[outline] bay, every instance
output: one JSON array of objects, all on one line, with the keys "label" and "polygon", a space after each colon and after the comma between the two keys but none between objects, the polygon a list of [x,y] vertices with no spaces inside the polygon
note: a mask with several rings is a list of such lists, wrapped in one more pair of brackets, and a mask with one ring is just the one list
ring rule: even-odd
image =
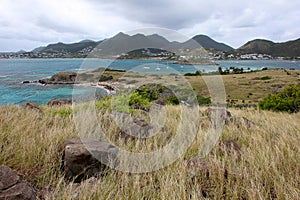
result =
[{"label": "bay", "polygon": [[71,99],[74,92],[77,94],[82,94],[89,88],[84,88],[74,91],[72,86],[52,85],[48,85],[44,86],[39,84],[22,84],[22,82],[26,80],[31,81],[49,77],[59,72],[66,71],[86,71],[96,69],[101,67],[105,68],[118,69],[153,74],[168,74],[172,73],[181,74],[198,71],[207,72],[216,71],[220,67],[224,68],[235,67],[256,70],[260,69],[264,67],[271,68],[279,68],[290,69],[292,68],[300,70],[300,61],[286,61],[270,60],[248,61],[216,61],[217,65],[186,65],[174,64],[168,61],[152,60],[114,60],[92,59],[6,59],[0,59],[0,105],[15,104],[19,104],[21,105],[28,101],[33,101],[39,104],[45,104],[53,98],[66,99]]}]

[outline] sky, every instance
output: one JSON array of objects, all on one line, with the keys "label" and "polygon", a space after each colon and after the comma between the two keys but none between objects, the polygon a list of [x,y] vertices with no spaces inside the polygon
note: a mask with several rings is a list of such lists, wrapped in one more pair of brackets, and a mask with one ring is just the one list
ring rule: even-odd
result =
[{"label": "sky", "polygon": [[106,0],[0,0],[0,52],[6,52],[24,50],[29,51],[37,47],[46,45],[50,43],[62,42],[69,43],[80,41],[85,39],[100,40],[111,37],[120,32],[129,32],[133,30],[154,27],[168,29],[175,31],[187,37],[192,37],[198,34],[205,34],[217,41],[225,43],[235,48],[240,47],[248,41],[254,39],[259,38],[271,40],[277,42],[283,42],[300,38],[300,0],[254,0],[248,1],[228,0],[224,1],[216,0]]}]

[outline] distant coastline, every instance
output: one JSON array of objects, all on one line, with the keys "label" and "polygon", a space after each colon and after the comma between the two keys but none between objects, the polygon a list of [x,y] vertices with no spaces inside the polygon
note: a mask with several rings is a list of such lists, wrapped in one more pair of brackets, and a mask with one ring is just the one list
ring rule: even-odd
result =
[{"label": "distant coastline", "polygon": [[86,40],[74,43],[66,44],[61,42],[37,48],[31,51],[25,51],[21,50],[17,52],[0,53],[0,58],[12,59],[13,58],[99,58],[109,57],[113,59],[122,58],[144,59],[148,57],[151,59],[162,58],[166,59],[171,58],[188,57],[192,58],[200,55],[209,60],[270,60],[274,59],[289,60],[300,60],[300,52],[299,48],[300,42],[300,38],[292,41],[278,43],[262,39],[256,39],[248,42],[236,49],[233,48],[228,45],[216,41],[205,35],[197,35],[184,42],[170,42],[165,38],[157,34],[149,35],[137,34],[132,36],[122,33],[120,33],[112,37],[101,41]]}]

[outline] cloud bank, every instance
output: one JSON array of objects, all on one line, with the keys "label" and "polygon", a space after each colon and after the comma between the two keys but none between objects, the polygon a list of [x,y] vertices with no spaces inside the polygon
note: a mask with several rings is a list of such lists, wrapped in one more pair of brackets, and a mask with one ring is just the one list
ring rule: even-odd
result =
[{"label": "cloud bank", "polygon": [[183,0],[154,0],[150,1],[130,0],[41,0],[29,0],[25,1],[21,0],[0,0],[0,52],[6,51],[31,50],[36,47],[50,43],[57,42],[73,42],[85,39],[101,40],[114,35],[121,31],[129,31],[146,27],[160,27],[175,30],[188,37],[191,37],[197,34],[206,34],[218,41],[224,42],[236,48],[248,41],[255,38],[261,38],[273,40],[277,42],[300,38],[300,28],[299,24],[300,20],[300,1],[296,0],[253,0],[249,2],[233,0],[224,1],[214,0],[207,1],[197,0],[181,1]]}]

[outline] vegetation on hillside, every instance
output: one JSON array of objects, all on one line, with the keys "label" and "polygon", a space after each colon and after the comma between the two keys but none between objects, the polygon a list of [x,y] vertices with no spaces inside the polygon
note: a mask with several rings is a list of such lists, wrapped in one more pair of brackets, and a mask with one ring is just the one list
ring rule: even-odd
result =
[{"label": "vegetation on hillside", "polygon": [[255,53],[268,54],[274,56],[280,56],[285,57],[296,58],[300,56],[300,49],[299,47],[300,43],[300,39],[285,42],[281,43],[275,43],[271,41],[259,39],[257,39],[248,42],[237,50],[237,52],[242,54],[243,53]]},{"label": "vegetation on hillside", "polygon": [[259,106],[261,109],[268,110],[279,111],[283,111],[291,113],[295,113],[300,111],[300,86],[298,85],[292,85],[284,89],[284,91],[271,95],[264,99],[263,101],[259,102]]}]

